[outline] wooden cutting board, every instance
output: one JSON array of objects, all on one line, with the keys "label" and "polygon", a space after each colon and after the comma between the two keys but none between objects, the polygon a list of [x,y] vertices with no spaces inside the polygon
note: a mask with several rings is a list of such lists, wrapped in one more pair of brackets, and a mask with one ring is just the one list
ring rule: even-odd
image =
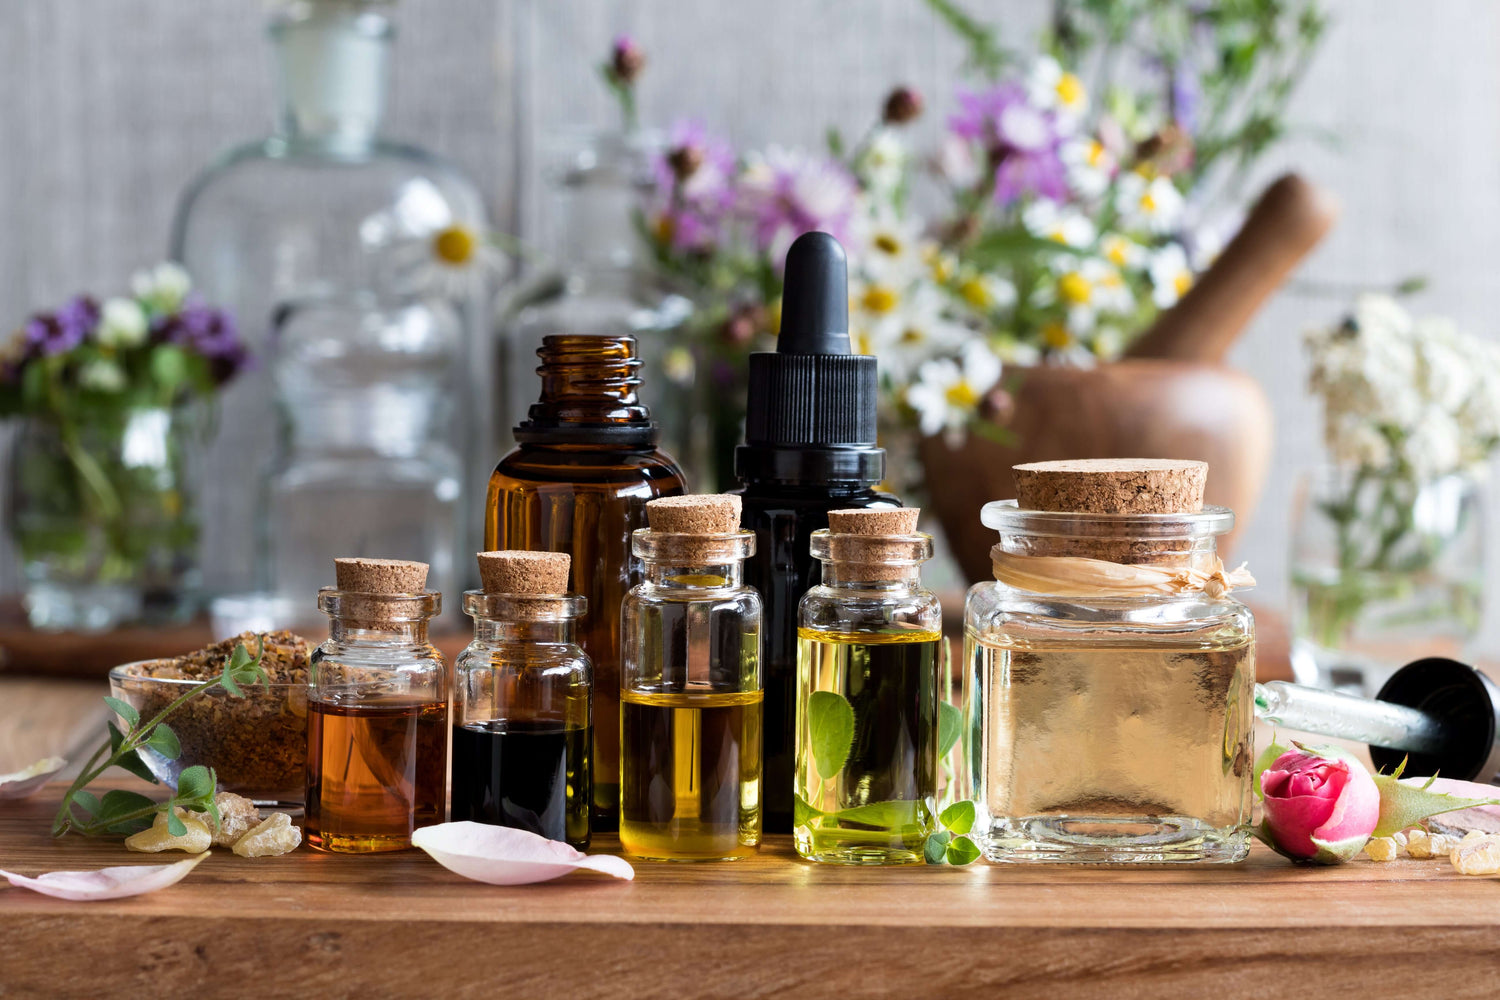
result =
[{"label": "wooden cutting board", "polygon": [[[1457,876],[1446,861],[1359,862],[1327,869],[1297,868],[1259,847],[1242,866],[1131,870],[977,865],[967,868],[854,869],[799,862],[785,837],[774,837],[758,856],[735,864],[637,864],[633,883],[584,873],[543,885],[503,888],[464,881],[417,852],[358,857],[324,855],[303,848],[285,858],[243,859],[219,849],[179,885],[135,900],[67,903],[17,889],[0,889],[0,995],[10,996],[202,996],[675,997],[1188,997],[1500,996],[1500,879]],[[0,866],[26,874],[178,859],[130,855],[116,842],[53,840],[45,832],[59,792],[50,788],[29,802],[0,805]]]}]

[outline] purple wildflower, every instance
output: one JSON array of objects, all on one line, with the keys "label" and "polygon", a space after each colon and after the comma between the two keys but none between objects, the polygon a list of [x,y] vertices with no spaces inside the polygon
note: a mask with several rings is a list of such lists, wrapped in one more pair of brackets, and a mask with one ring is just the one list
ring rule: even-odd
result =
[{"label": "purple wildflower", "polygon": [[1195,134],[1198,123],[1198,113],[1201,100],[1201,91],[1196,74],[1191,66],[1178,64],[1171,74],[1171,107],[1175,124],[1189,135]]},{"label": "purple wildflower", "polygon": [[1025,89],[1015,84],[1003,84],[982,92],[959,93],[960,111],[950,119],[950,129],[956,135],[982,144],[987,151],[989,163],[994,172],[994,200],[1003,207],[1028,194],[1056,201],[1067,200],[1066,170],[1059,153],[1060,140],[1055,114],[1034,107],[1028,100]]},{"label": "purple wildflower", "polygon": [[728,142],[711,135],[698,122],[680,122],[672,128],[667,151],[653,162],[655,209],[659,238],[680,250],[707,250],[720,241],[724,225],[734,208],[735,194],[733,183],[736,156]]},{"label": "purple wildflower", "polygon": [[739,189],[739,208],[752,222],[754,239],[758,249],[768,253],[778,268],[782,266],[787,249],[798,236],[813,229],[828,232],[848,247],[850,243],[850,225],[857,206],[858,184],[843,165],[833,160],[773,146],[762,156],[754,158],[741,178]]},{"label": "purple wildflower", "polygon": [[629,34],[618,35],[612,44],[610,65],[612,72],[620,82],[627,85],[633,82],[645,67],[646,57],[644,52]]},{"label": "purple wildflower", "polygon": [[29,355],[36,356],[56,355],[72,350],[82,343],[86,335],[87,328],[75,321],[64,323],[60,314],[40,313],[29,319],[23,328]]}]

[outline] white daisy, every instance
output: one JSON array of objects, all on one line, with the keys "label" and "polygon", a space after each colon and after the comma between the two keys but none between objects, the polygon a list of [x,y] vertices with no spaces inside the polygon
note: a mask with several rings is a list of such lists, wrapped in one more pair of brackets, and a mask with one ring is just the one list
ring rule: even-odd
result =
[{"label": "white daisy", "polygon": [[889,376],[897,385],[907,383],[922,364],[936,355],[953,352],[969,341],[974,334],[969,328],[947,316],[945,296],[931,283],[921,282],[911,287],[903,297],[900,307],[877,317],[862,318],[860,325],[866,328],[870,351],[879,357],[881,374]]},{"label": "white daisy", "polygon": [[919,369],[916,383],[907,390],[907,401],[918,414],[920,431],[927,437],[946,432],[949,436],[962,435],[966,425],[976,412],[983,397],[998,381],[1001,373],[1001,361],[986,343],[976,340],[967,342],[959,361],[944,358],[927,361]]},{"label": "white daisy", "polygon": [[114,361],[103,358],[96,358],[83,365],[78,374],[79,383],[83,388],[99,392],[118,393],[126,387],[127,381],[124,371]]},{"label": "white daisy", "polygon": [[1074,127],[1088,111],[1089,97],[1086,89],[1079,76],[1064,70],[1056,60],[1048,56],[1040,56],[1033,62],[1026,81],[1028,100],[1037,107],[1055,112],[1060,125],[1067,129]]},{"label": "white daisy", "polygon": [[101,305],[100,321],[95,334],[98,343],[105,347],[124,348],[137,346],[144,342],[148,333],[149,322],[145,311],[136,300],[124,298],[110,298]]},{"label": "white daisy", "polygon": [[1101,141],[1093,138],[1076,138],[1063,143],[1059,152],[1067,171],[1070,186],[1085,199],[1096,199],[1105,194],[1116,169],[1116,160]]},{"label": "white daisy", "polygon": [[1076,248],[1083,248],[1092,245],[1098,234],[1093,222],[1074,208],[1062,206],[1050,200],[1036,200],[1022,211],[1023,224],[1031,234]]},{"label": "white daisy", "polygon": [[1148,231],[1158,235],[1172,232],[1181,219],[1185,205],[1184,198],[1168,177],[1158,176],[1150,180],[1133,170],[1119,178],[1116,196],[1116,207],[1127,229]]},{"label": "white daisy", "polygon": [[899,187],[904,177],[910,153],[894,129],[879,128],[864,147],[858,159],[857,169],[866,181],[870,192],[877,196],[888,196]]},{"label": "white daisy", "polygon": [[191,288],[191,280],[187,272],[178,264],[171,262],[162,262],[152,268],[136,272],[131,281],[132,292],[144,307],[155,314],[161,315],[173,313],[179,310]]},{"label": "white daisy", "polygon": [[1170,243],[1151,254],[1148,273],[1153,287],[1153,300],[1158,308],[1166,309],[1174,305],[1192,285],[1193,275],[1184,249],[1179,243]]},{"label": "white daisy", "polygon": [[1017,300],[1017,290],[1010,281],[998,275],[978,272],[960,273],[955,290],[966,305],[976,312],[986,315],[1012,307]]}]

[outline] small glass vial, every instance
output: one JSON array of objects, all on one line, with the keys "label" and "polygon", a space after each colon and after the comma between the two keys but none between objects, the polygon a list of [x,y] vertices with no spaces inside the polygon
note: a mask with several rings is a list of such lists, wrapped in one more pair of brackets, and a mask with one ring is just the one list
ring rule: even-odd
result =
[{"label": "small glass vial", "polygon": [[441,611],[441,594],[425,591],[427,564],[394,560],[336,559],[337,586],[319,591],[319,608],[330,617],[330,637],[311,654],[309,671],[306,829],[308,842],[316,848],[343,853],[368,853],[409,848],[414,828],[442,822],[448,760],[449,674],[440,652],[427,640],[428,621]]},{"label": "small glass vial", "polygon": [[933,828],[938,793],[939,669],[944,662],[940,603],[920,582],[920,567],[933,553],[931,536],[915,532],[918,508],[830,510],[830,529],[813,532],[810,551],[822,564],[822,582],[802,597],[799,607],[796,720],[796,803],[795,848],[804,859],[849,864],[924,864],[924,843]]},{"label": "small glass vial", "polygon": [[1236,862],[1247,856],[1253,777],[1252,731],[1255,670],[1253,616],[1227,592],[1242,571],[1226,574],[1215,553],[1215,538],[1232,528],[1233,512],[1201,503],[1207,468],[1202,462],[1128,460],[1033,463],[1015,468],[1019,499],[986,504],[980,519],[1001,534],[991,553],[998,579],[971,587],[966,604],[965,651],[981,743],[969,754],[986,819],[979,826],[981,848],[992,861],[1097,863]]},{"label": "small glass vial", "polygon": [[457,659],[452,753],[451,820],[481,822],[523,829],[584,851],[590,842],[593,665],[576,641],[577,621],[586,613],[586,598],[566,594],[571,559],[564,553],[498,551],[478,554],[483,590],[464,594],[463,610],[474,619],[474,639]]},{"label": "small glass vial", "polygon": [[646,505],[650,528],[633,532],[633,553],[645,563],[645,580],[629,592],[622,606],[621,789],[619,837],[627,854],[654,860],[735,860],[753,854],[761,840],[762,680],[760,664],[761,602],[755,590],[743,584],[743,562],[754,550],[755,534],[739,530],[740,504],[738,496],[697,495],[653,500]]}]

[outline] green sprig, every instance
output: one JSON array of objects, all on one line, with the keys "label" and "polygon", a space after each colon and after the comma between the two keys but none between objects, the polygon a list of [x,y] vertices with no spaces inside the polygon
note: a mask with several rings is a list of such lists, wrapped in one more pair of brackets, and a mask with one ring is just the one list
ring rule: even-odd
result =
[{"label": "green sprig", "polygon": [[63,797],[51,829],[59,837],[71,832],[89,836],[123,835],[149,827],[158,813],[165,813],[170,834],[181,837],[186,831],[176,809],[211,814],[216,827],[220,818],[214,801],[217,777],[213,769],[199,764],[182,769],[174,795],[160,803],[139,792],[115,789],[105,792],[101,799],[86,788],[111,767],[118,767],[154,784],[159,783],[138,752],[144,747],[165,758],[175,760],[182,754],[179,738],[165,721],[177,708],[215,688],[222,688],[233,697],[243,697],[243,686],[268,684],[261,662],[264,652],[264,636],[260,637],[258,652],[252,657],[243,643],[237,645],[219,677],[195,685],[144,723],[135,707],[115,697],[105,697],[105,703],[127,727],[123,731],[113,720],[108,723],[108,741],[94,752]]}]

